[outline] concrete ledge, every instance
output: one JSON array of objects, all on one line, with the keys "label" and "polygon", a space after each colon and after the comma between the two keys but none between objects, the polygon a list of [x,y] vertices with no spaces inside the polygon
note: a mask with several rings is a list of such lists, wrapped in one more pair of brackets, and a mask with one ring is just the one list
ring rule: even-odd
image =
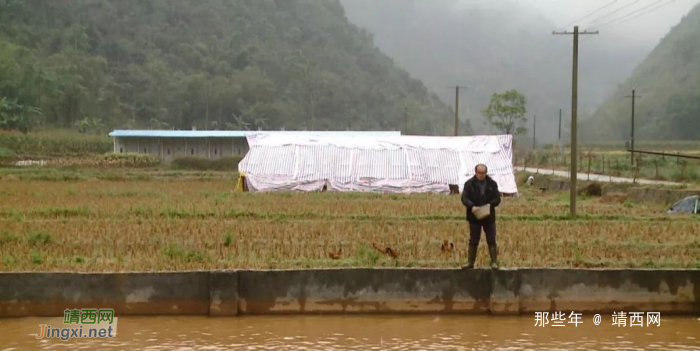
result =
[{"label": "concrete ledge", "polygon": [[520,313],[520,296],[521,278],[518,270],[502,270],[504,269],[493,272],[492,277],[493,283],[490,298],[490,313],[497,315],[516,315]]},{"label": "concrete ledge", "polygon": [[500,315],[531,314],[538,311],[592,313],[610,313],[620,310],[682,315],[700,313],[700,270],[558,269],[504,269],[497,271],[486,269],[383,269],[358,268],[352,269],[215,271],[158,273],[0,273],[0,317],[61,316],[66,308],[114,308],[117,315],[199,315],[226,316],[268,314],[373,314],[377,313],[488,314]]},{"label": "concrete ledge", "polygon": [[700,312],[700,270],[603,270],[547,269],[520,270],[520,313],[533,313],[537,311],[547,311],[607,313],[615,311],[646,311],[661,312],[665,314],[691,314]]},{"label": "concrete ledge", "polygon": [[214,271],[210,273],[210,283],[209,287],[210,291],[210,299],[209,314],[212,316],[234,316],[238,314],[238,272],[234,271]]},{"label": "concrete ledge", "polygon": [[29,316],[63,316],[64,309],[83,308],[113,308],[116,315],[195,315],[208,314],[210,301],[209,272],[175,272],[171,273],[0,273],[0,317]]},{"label": "concrete ledge", "polygon": [[241,314],[314,313],[489,313],[490,278],[490,272],[478,270],[466,272],[458,270],[420,269],[334,269],[330,270],[252,271],[239,271],[239,310]]}]

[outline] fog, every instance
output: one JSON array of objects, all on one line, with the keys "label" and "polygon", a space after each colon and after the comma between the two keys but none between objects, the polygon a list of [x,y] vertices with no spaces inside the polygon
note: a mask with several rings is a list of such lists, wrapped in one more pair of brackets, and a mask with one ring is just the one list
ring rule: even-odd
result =
[{"label": "fog", "polygon": [[[499,10],[504,3],[509,3],[529,9],[550,21],[558,31],[565,30],[572,31],[575,24],[582,30],[596,31],[603,24],[610,23],[600,30],[600,35],[624,45],[640,45],[651,48],[696,5],[700,4],[700,0],[509,0],[459,0],[452,6],[455,11],[483,8],[494,10]],[[542,33],[543,38],[551,33]]]},{"label": "fog", "polygon": [[[597,107],[616,92],[617,88],[645,58],[657,44],[700,0],[417,0],[342,0],[349,20],[373,33],[376,45],[412,75],[421,80],[446,103],[454,107],[454,85],[470,86],[460,96],[460,117],[469,120],[476,132],[492,132],[480,113],[494,92],[515,88],[524,93],[528,100],[528,118],[537,115],[537,139],[543,142],[556,141],[558,134],[558,112],[562,108],[565,122],[568,118],[571,104],[571,77],[572,35],[552,35],[552,31],[573,30],[573,25],[579,25],[580,30],[599,31],[599,35],[586,35],[580,37],[579,76],[579,116],[584,119],[595,111]],[[533,128],[530,122],[527,126],[529,136]],[[561,136],[566,137],[566,121]]]},{"label": "fog", "polygon": [[[620,0],[616,1],[608,0],[520,0],[521,3],[533,7],[545,17],[552,21],[557,27],[562,27],[592,13],[593,14],[576,23],[583,29],[596,30],[597,25],[623,18],[629,14],[627,22],[605,29],[601,29],[601,34],[609,35],[618,37],[626,42],[654,45],[668,32],[670,28],[678,23],[684,15],[688,13],[700,0],[664,0],[652,6],[658,0],[641,0],[637,3],[633,0]],[[645,11],[640,9],[649,6]],[[646,11],[652,11],[645,14],[641,14]],[[638,15],[638,18],[631,18]],[[628,5],[629,7],[621,9]]]}]

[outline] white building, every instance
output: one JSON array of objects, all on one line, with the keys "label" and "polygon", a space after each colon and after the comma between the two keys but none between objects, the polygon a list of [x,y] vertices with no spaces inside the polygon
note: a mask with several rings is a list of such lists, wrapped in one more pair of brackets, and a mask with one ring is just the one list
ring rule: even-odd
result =
[{"label": "white building", "polygon": [[512,164],[512,135],[457,137],[409,136],[327,136],[293,135],[249,135],[247,139],[252,148],[239,164],[239,170],[244,175],[247,189],[254,192],[275,191],[362,191],[388,193],[451,193],[451,186],[461,192],[464,182],[474,175],[474,167],[480,163],[487,165],[489,175],[498,184],[500,193],[515,195],[518,191]]},{"label": "white building", "polygon": [[246,136],[256,134],[262,134],[338,136],[359,135],[394,136],[402,135],[399,131],[257,131],[237,131],[233,130],[217,131],[160,130],[114,130],[109,134],[113,139],[114,153],[131,153],[148,154],[166,161],[184,157],[196,157],[213,159],[236,156],[241,157],[245,156],[249,148]]}]

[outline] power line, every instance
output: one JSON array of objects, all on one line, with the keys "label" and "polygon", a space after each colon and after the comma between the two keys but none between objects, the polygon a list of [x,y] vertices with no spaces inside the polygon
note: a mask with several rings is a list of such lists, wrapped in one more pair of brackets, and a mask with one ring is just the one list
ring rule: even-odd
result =
[{"label": "power line", "polygon": [[620,0],[613,0],[613,1],[605,5],[586,15],[580,18],[575,20],[560,28],[563,29],[567,28],[572,25],[596,13],[603,9],[605,9],[618,1]]},{"label": "power line", "polygon": [[[580,21],[589,17],[610,6],[619,1],[620,0],[613,0],[607,4],[589,13],[584,16],[577,19],[561,27],[557,28],[559,30],[563,30]],[[539,50],[550,49],[554,42],[551,36],[549,36],[542,40],[536,43],[535,50]],[[555,50],[557,52],[565,46],[557,46]],[[541,46],[546,42],[550,42],[545,46]]]},{"label": "power line", "polygon": [[[572,22],[558,28],[558,30],[564,30],[574,24],[610,6],[619,1],[620,0],[614,0],[609,3],[584,16],[573,21]],[[553,42],[551,37],[549,36],[536,43],[534,49],[538,50],[541,49],[547,49],[551,47]],[[546,42],[550,43],[544,47],[540,46]]]},{"label": "power line", "polygon": [[[564,27],[564,28],[568,28],[572,24],[589,17],[594,14],[597,13],[620,0],[613,0],[613,1],[580,18]],[[621,7],[607,14],[605,14],[589,22],[589,23],[593,23],[601,19],[609,16],[618,12],[635,4],[641,0],[636,0],[631,3]],[[550,49],[554,42],[551,41],[551,37],[549,37],[550,43],[543,47],[542,44],[547,41],[546,39],[536,44],[536,50],[541,50]],[[557,46],[553,51],[558,53],[562,48],[566,47],[566,44]],[[539,61],[544,61],[543,59]]]},{"label": "power line", "polygon": [[651,12],[655,11],[655,10],[670,4],[678,0],[671,0],[670,2],[662,4],[650,10],[643,13],[641,13],[636,16],[629,18],[617,23],[608,26],[608,28],[611,28],[618,25],[628,21],[642,16]]},{"label": "power line", "polygon": [[600,16],[597,18],[589,22],[588,21],[588,25],[592,24],[603,18],[604,18],[619,12],[639,2],[641,0],[636,0],[631,3],[620,8],[619,8],[616,10],[607,14]]},{"label": "power line", "polygon": [[598,28],[603,28],[608,25],[610,24],[626,18],[639,12],[647,9],[659,3],[665,1],[663,0],[658,0],[655,2],[651,3],[651,4],[634,11],[623,16],[604,23],[599,25]]},{"label": "power line", "polygon": [[[605,5],[591,12],[564,26],[557,28],[559,30],[563,30],[578,22],[591,16],[599,12],[604,9],[609,7],[620,0],[613,0]],[[548,37],[539,41],[533,46],[533,50],[538,51],[548,50],[553,47],[554,42],[551,37]],[[557,52],[565,46],[557,46],[553,51]],[[610,14],[599,17],[595,21],[606,16],[610,15]],[[634,4],[633,3],[620,9],[620,10],[625,8]],[[543,46],[546,42],[550,42],[545,45]]]}]

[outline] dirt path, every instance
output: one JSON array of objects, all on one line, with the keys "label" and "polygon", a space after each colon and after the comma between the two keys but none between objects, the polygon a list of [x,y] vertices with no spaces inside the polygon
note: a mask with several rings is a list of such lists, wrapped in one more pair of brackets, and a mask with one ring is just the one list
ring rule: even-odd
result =
[{"label": "dirt path", "polygon": [[[577,180],[587,180],[603,182],[622,183],[634,183],[648,185],[655,185],[678,186],[686,185],[688,184],[674,182],[650,180],[644,179],[637,179],[617,177],[612,177],[607,175],[579,173],[577,175]],[[556,170],[541,168],[524,167],[518,166],[514,168],[520,171],[524,171],[532,173],[537,173],[547,175],[552,175],[569,178],[571,174],[567,171]]]}]

